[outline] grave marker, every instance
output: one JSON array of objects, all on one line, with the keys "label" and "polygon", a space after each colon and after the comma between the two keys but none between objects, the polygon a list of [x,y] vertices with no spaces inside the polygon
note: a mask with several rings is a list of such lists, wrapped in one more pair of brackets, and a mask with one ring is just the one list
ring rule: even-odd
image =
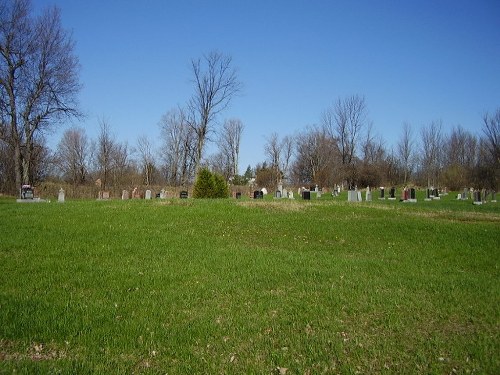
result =
[{"label": "grave marker", "polygon": [[390,191],[390,195],[388,199],[391,200],[396,200],[395,193],[396,195],[396,191],[395,187],[391,187]]},{"label": "grave marker", "polygon": [[152,196],[152,194],[151,190],[147,189],[149,190],[146,190],[145,194],[145,198],[146,200],[150,200]]},{"label": "grave marker", "polygon": [[65,193],[63,189],[61,187],[58,193],[58,202],[60,203],[64,203],[65,199]]},{"label": "grave marker", "polygon": [[127,190],[123,190],[122,193],[122,200],[128,200],[129,198],[129,191]]},{"label": "grave marker", "polygon": [[182,192],[181,190],[179,197],[182,199],[187,199],[188,197],[188,191],[183,190]]},{"label": "grave marker", "polygon": [[385,200],[385,189],[384,187],[380,187],[380,194],[379,199],[381,200]]}]

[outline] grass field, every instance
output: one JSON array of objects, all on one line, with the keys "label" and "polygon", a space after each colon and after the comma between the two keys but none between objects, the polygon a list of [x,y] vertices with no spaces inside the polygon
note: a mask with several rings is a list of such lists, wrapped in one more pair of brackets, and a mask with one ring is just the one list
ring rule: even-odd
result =
[{"label": "grass field", "polygon": [[383,201],[348,203],[345,196],[334,199],[325,196],[320,200],[236,200],[70,201],[59,203],[17,204],[14,199],[0,198],[0,373],[69,373],[270,374],[372,373],[500,374],[500,205],[492,203],[474,207],[470,201],[455,201],[452,194],[439,201],[411,204]]}]

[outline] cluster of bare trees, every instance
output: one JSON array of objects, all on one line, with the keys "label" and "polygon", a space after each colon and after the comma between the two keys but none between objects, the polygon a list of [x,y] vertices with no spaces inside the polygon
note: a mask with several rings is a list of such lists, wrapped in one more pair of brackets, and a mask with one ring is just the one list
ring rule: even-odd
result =
[{"label": "cluster of bare trees", "polygon": [[293,185],[317,185],[329,187],[339,184],[347,187],[393,185],[446,186],[453,190],[472,185],[478,187],[497,189],[500,169],[498,142],[500,130],[500,107],[493,115],[485,114],[483,120],[483,136],[475,135],[456,125],[448,134],[443,133],[442,121],[434,121],[423,127],[417,132],[407,123],[403,124],[398,142],[395,148],[387,149],[382,138],[373,134],[371,124],[367,117],[366,100],[361,96],[355,95],[339,99],[323,113],[321,125],[308,127],[293,137],[292,158],[291,168],[277,166],[283,155],[290,155],[290,136],[285,136],[281,142],[276,135],[270,137],[264,147],[267,157],[266,163],[257,166],[257,183],[272,187],[277,185],[277,180],[282,179]]}]

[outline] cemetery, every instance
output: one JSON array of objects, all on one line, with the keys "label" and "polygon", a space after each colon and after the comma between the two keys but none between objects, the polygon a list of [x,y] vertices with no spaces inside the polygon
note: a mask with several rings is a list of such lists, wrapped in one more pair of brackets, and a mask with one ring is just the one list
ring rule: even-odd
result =
[{"label": "cemetery", "polygon": [[[174,366],[179,373],[273,373],[277,367],[286,368],[292,373],[349,372],[355,367],[360,373],[495,373],[498,368],[498,320],[500,210],[493,193],[471,190],[443,194],[435,189],[365,187],[350,191],[311,186],[298,189],[283,185],[271,192],[261,189],[235,191],[229,199],[193,199],[191,190],[172,191],[167,188],[132,189],[99,194],[101,199],[73,200],[62,187],[43,197],[54,202],[41,205],[22,205],[10,198],[0,197],[0,221],[3,234],[0,244],[3,271],[0,276],[0,320],[5,323],[0,328],[0,373],[22,368],[27,372],[156,372]],[[25,190],[23,199],[30,199],[33,191]]]}]

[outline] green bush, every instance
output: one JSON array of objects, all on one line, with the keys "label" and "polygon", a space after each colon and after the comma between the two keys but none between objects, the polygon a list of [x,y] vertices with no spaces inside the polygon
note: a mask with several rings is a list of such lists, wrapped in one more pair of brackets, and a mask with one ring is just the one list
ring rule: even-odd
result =
[{"label": "green bush", "polygon": [[216,173],[212,173],[207,169],[205,168],[200,170],[194,186],[193,195],[194,198],[227,198],[229,195],[229,190],[226,182],[222,176]]}]

